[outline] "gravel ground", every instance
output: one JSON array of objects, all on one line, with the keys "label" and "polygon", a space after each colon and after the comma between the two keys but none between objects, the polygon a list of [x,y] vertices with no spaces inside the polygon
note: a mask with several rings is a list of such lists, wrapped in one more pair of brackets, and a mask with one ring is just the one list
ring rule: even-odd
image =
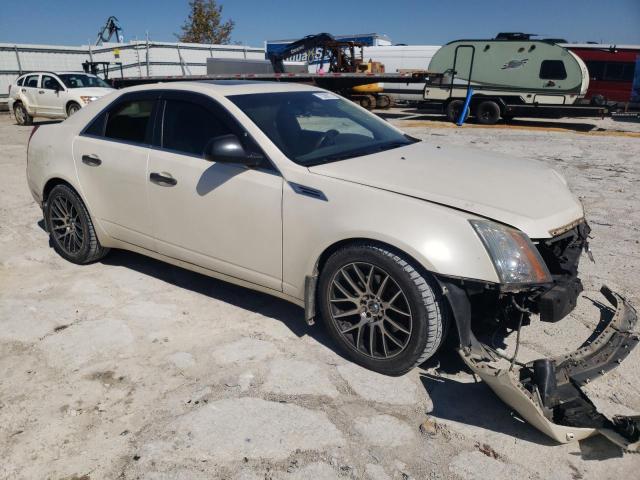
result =
[{"label": "gravel ground", "polygon": [[[0,479],[212,479],[484,479],[488,478],[579,479],[631,478],[640,466],[639,454],[625,454],[601,437],[559,446],[515,416],[484,384],[476,382],[452,351],[443,351],[422,367],[401,378],[382,377],[343,360],[321,328],[305,326],[301,308],[134,254],[116,251],[100,263],[79,267],[63,261],[49,248],[39,212],[25,183],[25,149],[30,128],[16,126],[8,115],[0,116],[0,300]],[[577,309],[558,325],[535,322],[523,332],[522,357],[528,359],[576,348],[599,321],[600,284],[606,283],[640,306],[640,187],[640,123],[601,121],[517,122],[508,128],[451,127],[434,117],[394,110],[383,113],[412,134],[441,145],[454,144],[536,158],[560,170],[583,200],[593,229],[592,249],[597,263],[584,262],[582,270],[586,289]],[[621,367],[593,384],[593,400],[621,413],[640,413],[640,349],[636,349]]]}]

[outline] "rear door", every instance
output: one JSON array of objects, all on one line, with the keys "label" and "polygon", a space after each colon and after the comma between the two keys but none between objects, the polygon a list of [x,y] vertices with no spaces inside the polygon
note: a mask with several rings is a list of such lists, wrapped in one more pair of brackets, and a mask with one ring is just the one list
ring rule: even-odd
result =
[{"label": "rear door", "polygon": [[249,150],[258,148],[227,111],[210,97],[186,92],[169,92],[163,96],[161,113],[157,115],[162,128],[156,128],[158,148],[151,150],[149,161],[149,197],[157,246],[159,253],[276,290],[282,290],[282,196],[283,180],[278,171],[266,160],[260,167],[254,168],[207,160],[203,154],[206,145],[220,135],[235,134],[243,140]]},{"label": "rear door", "polygon": [[40,89],[38,89],[38,113],[54,116],[63,116],[64,112],[66,95],[66,90],[61,83],[55,76],[48,74],[43,74],[41,78]]},{"label": "rear door", "polygon": [[147,193],[148,178],[147,167],[158,95],[152,92],[125,94],[109,106],[107,110],[98,115],[74,141],[73,153],[82,192],[94,217],[111,237],[134,245],[153,250],[154,245]]},{"label": "rear door", "polygon": [[20,90],[29,108],[31,114],[38,113],[38,94],[40,74],[31,74],[26,77]]}]

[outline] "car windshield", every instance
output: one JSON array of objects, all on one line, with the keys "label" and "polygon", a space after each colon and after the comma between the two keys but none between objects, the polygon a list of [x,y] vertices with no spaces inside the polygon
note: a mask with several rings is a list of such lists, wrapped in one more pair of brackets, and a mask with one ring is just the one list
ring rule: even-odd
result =
[{"label": "car windshield", "polygon": [[300,165],[311,166],[374,153],[414,143],[416,140],[397,131],[381,119],[357,107],[351,102],[335,94],[324,91],[306,91],[300,92],[267,93],[236,95],[227,97],[237,106],[256,124],[285,155]]},{"label": "car windshield", "polygon": [[71,74],[60,74],[58,75],[67,88],[84,88],[91,87],[112,88],[108,83],[96,76],[79,73],[75,73]]}]

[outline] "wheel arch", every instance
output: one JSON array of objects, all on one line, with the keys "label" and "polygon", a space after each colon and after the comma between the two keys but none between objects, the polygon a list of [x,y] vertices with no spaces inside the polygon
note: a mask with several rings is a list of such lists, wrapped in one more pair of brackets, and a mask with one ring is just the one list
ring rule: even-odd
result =
[{"label": "wheel arch", "polygon": [[78,189],[73,186],[70,182],[60,177],[52,177],[46,181],[43,187],[42,197],[43,205],[47,200],[49,195],[53,188],[58,185],[63,184],[67,186],[73,190],[84,202],[84,199]]},{"label": "wheel arch", "polygon": [[[417,256],[407,251],[409,249],[398,246],[383,240],[373,238],[364,236],[355,236],[338,240],[326,246],[323,250],[316,258],[312,273],[305,278],[304,291],[304,299],[305,319],[310,325],[314,323],[314,319],[316,315],[316,304],[319,285],[318,281],[326,262],[330,257],[334,253],[342,248],[353,245],[361,245],[365,244],[380,247],[406,258],[412,265],[417,270],[435,286],[435,273],[429,268],[425,266],[425,262],[417,259]],[[433,268],[430,264],[429,267]]]},{"label": "wheel arch", "polygon": [[500,114],[502,115],[505,113],[507,104],[502,97],[496,96],[487,95],[479,94],[474,94],[471,100],[470,108],[475,115],[475,111],[479,104],[485,101],[492,101],[496,103],[500,109]]},{"label": "wheel arch", "polygon": [[82,108],[82,106],[80,102],[79,102],[75,99],[70,99],[66,102],[65,107],[65,113],[67,113],[69,108],[72,104],[75,104]]}]

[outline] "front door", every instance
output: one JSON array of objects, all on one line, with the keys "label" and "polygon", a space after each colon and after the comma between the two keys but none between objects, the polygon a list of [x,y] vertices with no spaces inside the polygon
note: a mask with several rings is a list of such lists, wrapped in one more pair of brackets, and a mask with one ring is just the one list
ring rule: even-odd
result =
[{"label": "front door", "polygon": [[151,150],[149,160],[149,197],[152,213],[154,235],[160,253],[256,284],[277,290],[282,290],[282,176],[266,162],[263,168],[252,168],[206,160],[203,154],[207,144],[217,136],[232,133],[243,136],[225,110],[208,97],[187,93],[169,93],[163,99],[162,113],[159,119],[162,125],[158,148]]},{"label": "front door", "polygon": [[153,129],[153,118],[156,101],[151,95],[139,94],[129,94],[122,97],[107,111],[97,117],[74,141],[73,152],[82,193],[94,218],[111,237],[152,250],[154,246],[147,194],[147,166]]},{"label": "front door", "polygon": [[65,107],[66,91],[59,81],[51,75],[43,74],[41,80],[41,87],[38,91],[38,113],[54,116],[63,116],[65,112]]}]

